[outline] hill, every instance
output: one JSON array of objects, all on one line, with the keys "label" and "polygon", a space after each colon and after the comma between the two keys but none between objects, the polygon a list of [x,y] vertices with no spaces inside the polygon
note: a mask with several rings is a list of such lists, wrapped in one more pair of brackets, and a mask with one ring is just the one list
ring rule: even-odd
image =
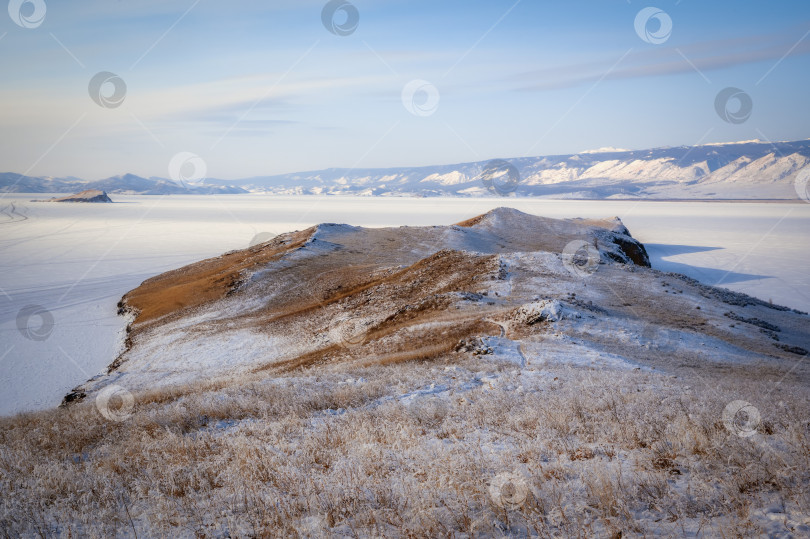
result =
[{"label": "hill", "polygon": [[0,420],[0,478],[5,493],[0,522],[9,535],[270,536],[456,536],[799,535],[808,533],[809,448],[808,315],[651,268],[645,249],[619,220],[553,220],[501,208],[450,226],[369,229],[342,224],[321,224],[153,277],[123,297],[119,312],[129,318],[127,349],[108,369],[67,396],[63,408]]}]

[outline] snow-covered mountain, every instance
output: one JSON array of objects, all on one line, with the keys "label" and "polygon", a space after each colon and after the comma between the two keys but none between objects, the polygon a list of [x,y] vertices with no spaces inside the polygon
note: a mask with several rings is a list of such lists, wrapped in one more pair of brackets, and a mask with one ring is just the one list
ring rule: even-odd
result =
[{"label": "snow-covered mountain", "polygon": [[87,181],[74,178],[37,178],[8,173],[0,175],[0,192],[73,192],[84,189],[98,189],[113,193],[150,194],[217,194],[255,192],[290,195],[303,194],[406,196],[487,196],[498,195],[590,199],[626,198],[667,199],[760,199],[791,200],[799,198],[794,183],[801,170],[810,168],[810,140],[775,143],[756,141],[636,150],[599,149],[575,154],[518,158],[500,161],[494,172],[509,173],[505,190],[481,179],[492,176],[491,161],[409,168],[353,169],[336,168],[233,180],[206,179],[192,185],[184,185],[161,178],[143,178],[129,174],[96,181]]},{"label": "snow-covered mountain", "polygon": [[[519,179],[514,186],[514,195],[552,198],[757,199],[794,199],[798,197],[794,185],[796,175],[810,164],[810,140],[792,142],[767,143],[758,141],[638,150],[597,150],[574,154],[511,159],[506,161],[517,169]],[[253,178],[232,182],[211,182],[221,185],[237,185],[248,190],[281,194],[346,194],[365,195],[482,196],[494,194],[480,181],[489,161],[451,165],[410,168],[371,169],[335,169]]]},{"label": "snow-covered mountain", "polygon": [[43,193],[72,193],[85,190],[98,190],[116,194],[131,194],[154,195],[177,194],[235,194],[248,192],[239,187],[226,185],[183,184],[162,178],[145,178],[131,174],[120,175],[100,180],[88,181],[73,177],[60,178],[46,177],[34,177],[13,173],[0,173],[0,192]]}]

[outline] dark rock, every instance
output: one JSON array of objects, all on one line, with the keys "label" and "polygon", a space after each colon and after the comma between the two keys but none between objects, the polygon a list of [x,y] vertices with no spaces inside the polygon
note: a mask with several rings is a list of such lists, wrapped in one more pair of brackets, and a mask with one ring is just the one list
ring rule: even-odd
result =
[{"label": "dark rock", "polygon": [[53,198],[47,201],[52,202],[88,203],[110,203],[114,202],[110,199],[105,191],[94,189],[88,189],[73,195],[59,198]]}]

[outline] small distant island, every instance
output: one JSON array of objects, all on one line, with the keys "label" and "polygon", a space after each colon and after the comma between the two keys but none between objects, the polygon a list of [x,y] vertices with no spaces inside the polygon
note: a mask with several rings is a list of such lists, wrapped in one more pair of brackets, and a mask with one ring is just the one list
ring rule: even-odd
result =
[{"label": "small distant island", "polygon": [[37,200],[34,202],[58,202],[81,203],[111,203],[113,202],[108,196],[106,192],[98,189],[88,189],[72,195],[58,198],[53,198],[46,200]]}]

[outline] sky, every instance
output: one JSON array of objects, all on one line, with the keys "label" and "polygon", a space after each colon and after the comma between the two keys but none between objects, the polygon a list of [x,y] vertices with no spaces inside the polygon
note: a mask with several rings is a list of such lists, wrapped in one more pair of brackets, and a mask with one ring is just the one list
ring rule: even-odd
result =
[{"label": "sky", "polygon": [[119,174],[170,177],[177,163],[191,164],[211,178],[234,179],[336,167],[349,168],[420,166],[539,155],[567,154],[604,147],[635,149],[743,140],[794,140],[810,138],[810,3],[805,0],[767,2],[660,0],[652,4],[635,0],[548,1],[294,0],[180,0],[10,0],[8,13],[0,13],[0,172],[97,179]]}]

